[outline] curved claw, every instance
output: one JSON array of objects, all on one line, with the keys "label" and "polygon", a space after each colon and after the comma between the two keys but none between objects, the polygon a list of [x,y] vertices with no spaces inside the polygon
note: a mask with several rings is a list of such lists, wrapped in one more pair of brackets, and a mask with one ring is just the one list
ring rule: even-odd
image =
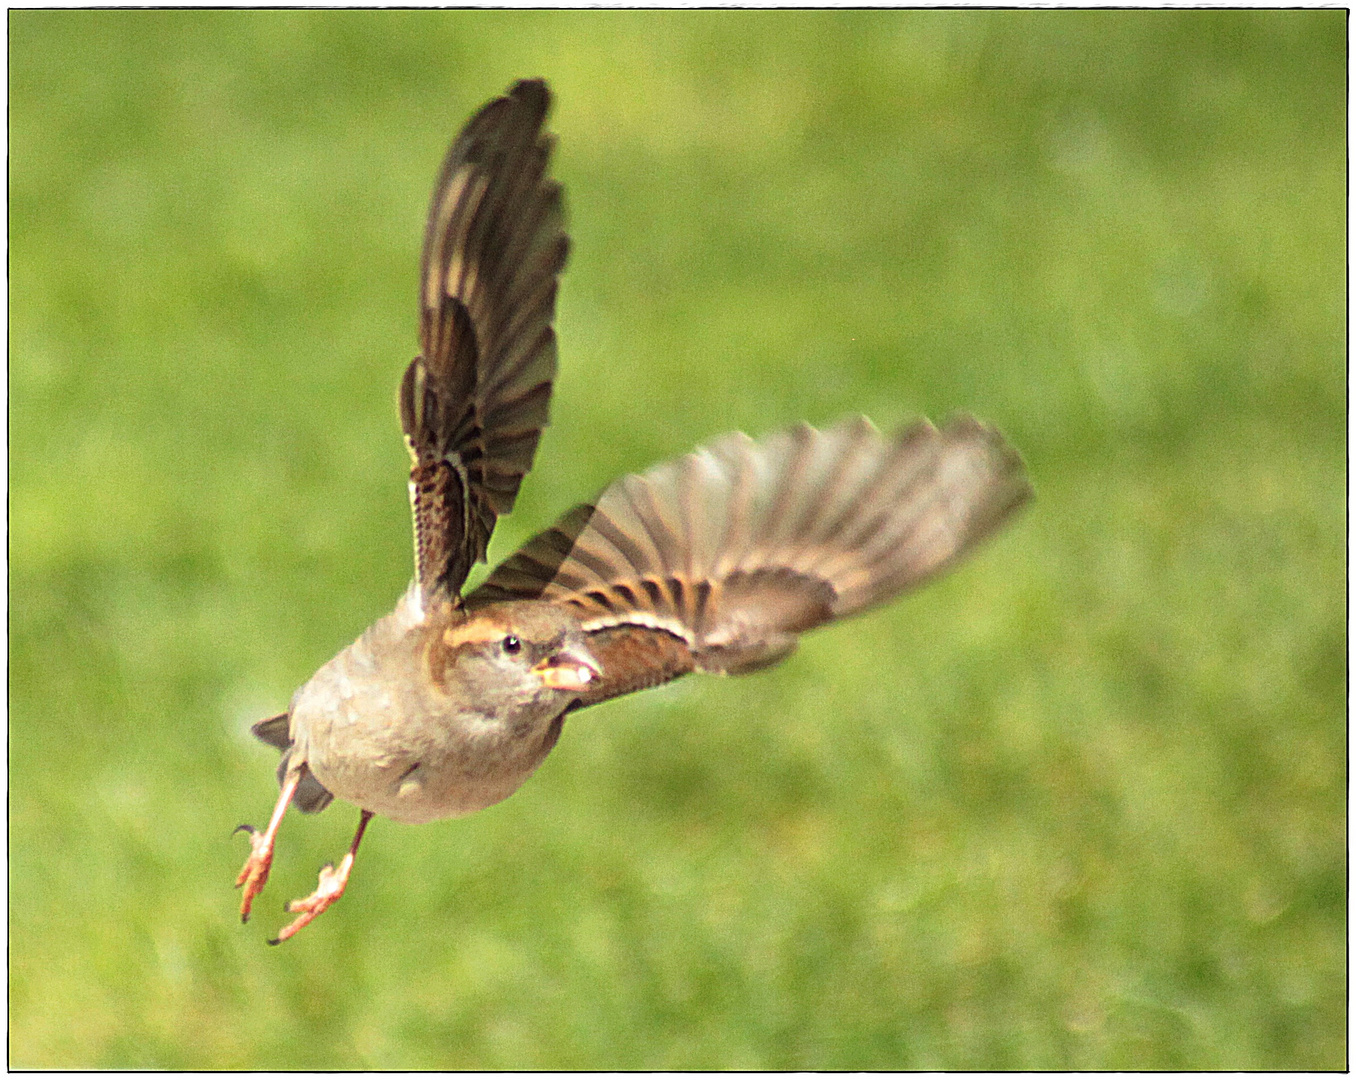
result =
[{"label": "curved claw", "polygon": [[287,776],[267,829],[261,833],[247,825],[238,826],[231,835],[247,830],[250,839],[251,851],[236,881],[236,888],[243,888],[240,911],[242,923],[248,921],[253,900],[266,884],[271,866],[275,837],[285,811],[295,792],[302,775],[303,766]]},{"label": "curved claw", "polygon": [[343,894],[353,865],[356,853],[367,825],[372,816],[372,812],[364,809],[361,813],[359,824],[350,848],[337,867],[331,862],[321,868],[317,887],[310,896],[289,902],[285,907],[285,912],[297,914],[296,918],[279,932],[277,937],[269,940],[269,944],[278,945],[292,936],[322,913]]},{"label": "curved claw", "polygon": [[322,913],[343,894],[353,863],[353,855],[351,851],[342,860],[338,869],[331,863],[320,869],[318,885],[313,893],[304,898],[288,902],[283,909],[287,912],[297,914],[297,918],[282,929],[276,938],[270,940],[270,944],[279,944],[292,936]]},{"label": "curved claw", "polygon": [[241,923],[248,921],[253,900],[265,885],[270,871],[273,851],[272,836],[250,829],[251,851],[236,881],[236,888],[244,888],[241,903]]}]

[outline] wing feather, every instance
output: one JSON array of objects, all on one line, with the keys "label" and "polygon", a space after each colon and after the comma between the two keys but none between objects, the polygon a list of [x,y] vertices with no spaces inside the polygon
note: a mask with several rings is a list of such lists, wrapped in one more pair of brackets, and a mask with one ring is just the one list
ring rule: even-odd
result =
[{"label": "wing feather", "polygon": [[[940,430],[921,420],[886,438],[861,416],[820,431],[804,424],[756,442],[739,432],[722,437],[703,450],[613,483],[592,506],[577,507],[496,569],[467,602],[472,605],[538,597],[573,606],[598,650],[604,674],[585,704],[698,669],[736,674],[775,663],[794,649],[799,633],[886,600],[941,573],[990,534],[1032,495],[1021,459],[997,431],[963,415]],[[637,666],[653,662],[660,676]]]},{"label": "wing feather", "polygon": [[401,420],[413,461],[410,488],[414,524],[417,580],[425,594],[439,589],[455,597],[475,561],[482,559],[498,516],[511,511],[522,478],[531,468],[542,427],[546,424],[557,356],[553,324],[558,277],[568,252],[560,187],[546,173],[553,141],[541,131],[551,98],[543,82],[522,80],[472,118],[450,148],[439,173],[430,206],[421,265],[421,354],[408,366],[400,391]]}]

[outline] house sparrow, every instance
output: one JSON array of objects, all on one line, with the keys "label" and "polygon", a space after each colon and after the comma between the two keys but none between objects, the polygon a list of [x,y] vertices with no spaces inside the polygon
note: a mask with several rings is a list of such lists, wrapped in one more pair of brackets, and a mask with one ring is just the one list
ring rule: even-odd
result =
[{"label": "house sparrow", "polygon": [[886,437],[860,416],[819,431],[805,424],[756,441],[737,432],[641,475],[626,476],[531,540],[466,597],[460,593],[472,564],[483,559],[497,517],[510,511],[545,424],[557,360],[553,320],[558,277],[567,256],[560,186],[546,175],[552,139],[541,131],[550,97],[542,81],[522,81],[478,112],[450,147],[435,186],[422,249],[420,355],[406,369],[399,391],[400,418],[412,460],[409,488],[414,520],[415,577],[400,602],[298,689],[287,712],[254,725],[254,734],[282,751],[279,801],[264,831],[247,826],[252,849],[239,878],[242,921],[268,878],[278,828],[288,804],[316,813],[336,796],[361,808],[357,832],[339,867],[325,866],[315,892],[286,906],[296,917],[273,942],[292,936],[342,895],[364,830],[374,813],[412,824],[472,813],[510,796],[554,747],[568,712],[697,671],[739,675],[785,659],[803,631],[878,604],[939,574],[991,533],[1032,494],[1021,460],[994,429],[963,416],[938,429],[922,419]]}]

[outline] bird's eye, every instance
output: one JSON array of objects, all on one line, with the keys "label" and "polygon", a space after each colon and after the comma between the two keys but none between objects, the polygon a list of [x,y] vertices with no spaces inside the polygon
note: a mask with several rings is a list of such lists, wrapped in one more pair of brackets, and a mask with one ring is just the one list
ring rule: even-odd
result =
[{"label": "bird's eye", "polygon": [[519,653],[522,647],[521,639],[514,635],[508,635],[502,641],[501,645],[505,653],[512,655]]}]

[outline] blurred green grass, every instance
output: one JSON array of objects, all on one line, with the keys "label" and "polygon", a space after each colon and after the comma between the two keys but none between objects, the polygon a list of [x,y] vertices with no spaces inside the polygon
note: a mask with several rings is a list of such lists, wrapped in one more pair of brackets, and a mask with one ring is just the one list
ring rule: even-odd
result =
[{"label": "blurred green grass", "polygon": [[[10,13],[9,1033],[11,1066],[189,1068],[1341,1069],[1346,1065],[1346,12],[14,12]],[[742,680],[692,680],[583,713],[521,793],[472,819],[416,828],[377,823],[345,900],[284,949],[262,943],[351,835],[351,807],[289,821],[257,919],[242,929],[230,886],[245,850],[229,829],[272,806],[274,756],[245,733],[401,592],[410,547],[393,387],[414,349],[416,255],[430,182],[447,141],[476,106],[527,74],[549,78],[575,248],[560,300],[561,379],[537,467],[491,550],[495,558],[620,473],[678,454],[712,434],[866,411],[881,425],[963,409],[997,422],[1025,454],[1040,494],[1018,524],[942,584],[813,638],[781,669]]]}]

